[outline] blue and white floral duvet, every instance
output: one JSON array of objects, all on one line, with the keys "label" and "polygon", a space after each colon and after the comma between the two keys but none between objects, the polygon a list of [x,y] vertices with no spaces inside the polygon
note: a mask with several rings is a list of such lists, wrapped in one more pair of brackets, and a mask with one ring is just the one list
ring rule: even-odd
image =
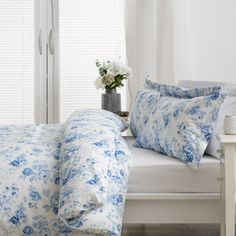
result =
[{"label": "blue and white floral duvet", "polygon": [[126,124],[116,116],[111,113],[100,110],[84,110],[74,113],[64,125],[44,125],[0,126],[0,236],[12,236],[31,235],[35,236],[58,235],[120,235],[122,223],[122,219],[127,188],[128,174],[131,161],[131,156],[127,146],[121,135],[121,131],[126,128]]}]

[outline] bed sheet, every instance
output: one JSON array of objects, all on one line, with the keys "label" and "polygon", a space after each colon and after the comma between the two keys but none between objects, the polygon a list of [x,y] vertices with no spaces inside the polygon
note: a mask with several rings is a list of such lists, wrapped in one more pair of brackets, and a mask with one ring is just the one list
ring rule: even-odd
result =
[{"label": "bed sheet", "polygon": [[198,169],[194,170],[188,167],[183,163],[176,159],[151,150],[134,147],[135,139],[134,137],[124,137],[127,143],[133,156],[133,164],[130,171],[128,189],[128,193],[220,193],[220,186],[217,180],[220,175],[220,161],[212,157],[205,155]]}]

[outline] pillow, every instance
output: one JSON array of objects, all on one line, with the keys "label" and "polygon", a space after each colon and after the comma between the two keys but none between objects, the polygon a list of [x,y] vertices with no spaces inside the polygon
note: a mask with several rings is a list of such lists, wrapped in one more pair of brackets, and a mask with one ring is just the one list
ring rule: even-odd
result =
[{"label": "pillow", "polygon": [[219,90],[220,85],[216,85],[219,87],[213,86],[208,86],[203,89],[199,89],[196,87],[191,88],[193,89],[188,89],[192,87],[184,88],[179,86],[163,84],[160,84],[156,82],[149,80],[151,79],[146,78],[145,83],[145,87],[150,89],[154,89],[158,91],[159,91],[161,96],[172,96],[180,98],[192,98],[200,96],[205,96],[211,94],[215,90]]},{"label": "pillow", "polygon": [[180,80],[177,85],[183,88],[199,88],[210,87],[219,86],[226,90],[227,92],[227,96],[236,96],[236,84],[223,82],[211,81],[198,81],[184,80]]},{"label": "pillow", "polygon": [[138,129],[142,128],[142,123],[146,121],[150,112],[154,106],[160,98],[160,94],[157,90],[146,88],[147,84],[145,83],[143,87],[138,90],[134,103],[131,110],[130,121],[130,130],[133,136],[136,137],[137,131]]},{"label": "pillow", "polygon": [[224,133],[223,128],[223,124],[225,115],[228,114],[236,114],[236,84],[225,83],[221,82],[207,81],[191,81],[183,80],[178,83],[178,85],[183,87],[190,88],[205,87],[214,85],[215,86],[220,86],[224,88],[227,92],[227,95],[219,111],[219,112],[215,128],[212,136],[206,150],[206,153],[214,157],[219,158],[220,158],[220,154],[216,152],[219,148],[220,150],[220,144],[216,137],[217,132],[218,133]]},{"label": "pillow", "polygon": [[150,89],[154,89],[158,91],[160,91],[161,86],[162,84],[155,82],[149,79],[149,77],[148,75],[145,79],[145,87]]},{"label": "pillow", "polygon": [[[142,123],[143,127],[137,130],[137,136],[135,145],[139,147],[153,149],[161,152],[169,156],[175,157],[181,160],[191,167],[196,168],[198,167],[214,129],[219,109],[225,98],[225,94],[220,87],[216,87],[199,89],[191,89],[185,90],[181,88],[174,89],[175,86],[161,85],[160,89],[162,97],[155,105],[151,111],[146,121]],[[164,95],[168,93],[168,97]]]}]

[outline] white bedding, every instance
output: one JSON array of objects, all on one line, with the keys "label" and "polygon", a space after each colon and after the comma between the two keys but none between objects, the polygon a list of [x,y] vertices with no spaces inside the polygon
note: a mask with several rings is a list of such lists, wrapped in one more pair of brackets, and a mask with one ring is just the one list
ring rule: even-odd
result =
[{"label": "white bedding", "polygon": [[191,169],[178,160],[150,150],[137,148],[133,146],[134,141],[134,137],[125,137],[131,152],[133,155],[133,164],[130,173],[128,188],[128,193],[190,193],[194,192],[211,193],[220,192],[220,187],[217,179],[220,175],[220,164],[218,160],[209,156],[204,156],[199,168],[196,170]]}]

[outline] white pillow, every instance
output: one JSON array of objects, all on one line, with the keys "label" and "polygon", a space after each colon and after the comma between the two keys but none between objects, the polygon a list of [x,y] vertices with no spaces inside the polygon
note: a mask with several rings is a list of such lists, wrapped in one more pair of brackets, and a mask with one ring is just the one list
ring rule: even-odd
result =
[{"label": "white pillow", "polygon": [[236,84],[226,83],[222,82],[206,81],[199,81],[181,80],[183,81],[179,81],[178,85],[185,88],[199,88],[213,86],[220,86],[227,90],[228,94],[224,101],[219,111],[217,122],[215,127],[214,132],[205,152],[206,153],[217,158],[221,157],[220,156],[218,152],[217,154],[217,150],[220,149],[220,145],[216,137],[217,132],[218,133],[223,133],[223,124],[224,118],[226,114],[236,114]]}]

